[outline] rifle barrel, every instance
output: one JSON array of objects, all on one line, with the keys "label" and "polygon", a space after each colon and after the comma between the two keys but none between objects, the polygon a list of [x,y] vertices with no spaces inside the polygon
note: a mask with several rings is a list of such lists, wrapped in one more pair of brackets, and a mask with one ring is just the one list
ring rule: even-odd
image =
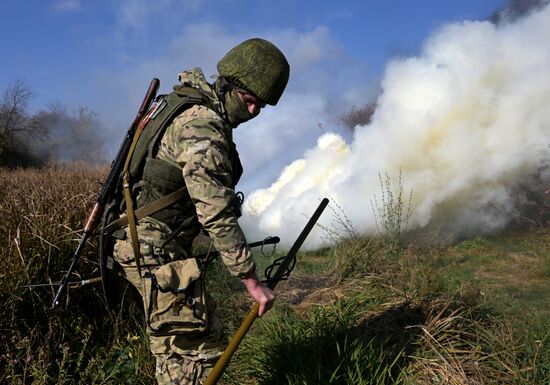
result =
[{"label": "rifle barrel", "polygon": [[59,304],[60,299],[68,284],[71,275],[81,255],[87,239],[96,228],[103,213],[106,204],[110,199],[114,192],[118,184],[119,178],[121,172],[136,129],[156,95],[160,83],[158,79],[154,78],[151,82],[135,118],[127,132],[115,159],[113,161],[108,176],[99,193],[95,204],[87,220],[80,240],[68,270],[63,278],[52,303],[51,309],[53,309]]},{"label": "rifle barrel", "polygon": [[51,309],[54,309],[59,303],[60,299],[68,284],[70,277],[70,275],[74,269],[79,259],[86,242],[86,241],[90,234],[90,231],[85,230],[82,235],[68,270],[63,278],[52,303]]}]

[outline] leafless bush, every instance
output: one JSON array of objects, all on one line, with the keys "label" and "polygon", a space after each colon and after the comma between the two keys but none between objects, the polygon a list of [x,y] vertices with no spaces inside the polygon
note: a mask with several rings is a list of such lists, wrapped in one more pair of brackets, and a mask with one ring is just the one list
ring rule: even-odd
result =
[{"label": "leafless bush", "polygon": [[340,119],[344,126],[352,130],[354,130],[356,126],[361,125],[366,125],[370,123],[373,115],[376,109],[376,103],[370,103],[360,107],[353,106],[341,115]]}]

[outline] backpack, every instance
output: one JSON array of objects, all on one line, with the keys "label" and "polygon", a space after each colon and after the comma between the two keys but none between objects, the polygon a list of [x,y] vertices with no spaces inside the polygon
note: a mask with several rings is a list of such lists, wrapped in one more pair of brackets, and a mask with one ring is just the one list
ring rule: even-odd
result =
[{"label": "backpack", "polygon": [[[141,122],[143,130],[137,134],[140,138],[134,138],[133,148],[129,154],[129,163],[128,170],[131,184],[138,182],[142,177],[147,162],[147,157],[151,159],[166,129],[175,117],[191,106],[199,104],[209,106],[211,102],[209,97],[202,91],[196,88],[185,86],[175,86],[172,93],[158,96]],[[102,280],[103,297],[108,308],[113,309],[121,301],[118,297],[120,290],[120,280],[117,276],[121,274],[121,267],[114,263],[113,254],[114,242],[124,236],[124,232],[121,228],[127,223],[121,215],[125,209],[125,204],[122,189],[122,178],[121,176],[117,190],[108,204],[103,216],[99,239],[99,261]],[[145,215],[150,215],[162,209],[164,205],[170,205],[170,201],[163,203],[160,198],[153,207],[154,212]],[[184,189],[179,189],[180,199],[185,193]]]}]

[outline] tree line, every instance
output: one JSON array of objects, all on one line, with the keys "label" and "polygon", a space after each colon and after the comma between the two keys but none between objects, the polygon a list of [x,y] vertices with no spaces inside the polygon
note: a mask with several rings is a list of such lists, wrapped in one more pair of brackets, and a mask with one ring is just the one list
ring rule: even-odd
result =
[{"label": "tree line", "polygon": [[38,167],[49,162],[68,162],[81,161],[95,163],[104,160],[103,149],[103,141],[100,137],[99,132],[101,125],[95,112],[84,106],[79,106],[76,111],[71,112],[60,102],[50,103],[46,108],[34,113],[29,112],[29,105],[35,94],[31,87],[24,80],[19,78],[7,86],[2,93],[0,104],[0,167],[16,168],[21,167]]}]

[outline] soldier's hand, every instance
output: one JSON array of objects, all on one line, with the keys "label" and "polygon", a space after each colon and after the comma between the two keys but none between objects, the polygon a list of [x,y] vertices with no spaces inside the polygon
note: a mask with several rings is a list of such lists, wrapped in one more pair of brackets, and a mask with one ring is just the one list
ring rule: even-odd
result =
[{"label": "soldier's hand", "polygon": [[262,316],[264,314],[272,307],[276,297],[275,293],[268,287],[264,284],[260,282],[255,273],[251,273],[248,277],[246,277],[241,280],[246,287],[249,295],[255,302],[259,304],[259,309],[258,316]]}]

